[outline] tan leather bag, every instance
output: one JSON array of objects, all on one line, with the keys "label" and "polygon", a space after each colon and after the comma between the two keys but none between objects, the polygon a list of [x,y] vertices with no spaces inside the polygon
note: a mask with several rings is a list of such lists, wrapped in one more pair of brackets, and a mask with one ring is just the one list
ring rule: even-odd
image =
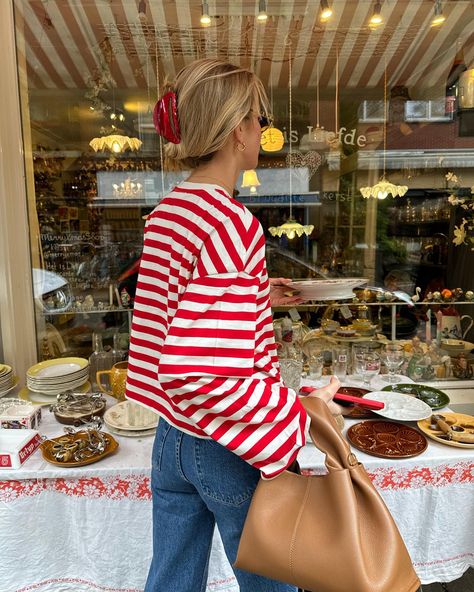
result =
[{"label": "tan leather bag", "polygon": [[320,476],[305,476],[285,471],[273,480],[260,480],[253,496],[240,541],[235,567],[316,592],[415,592],[420,585],[405,545],[390,513],[369,478],[363,466],[358,462],[341,433],[326,404],[320,399],[307,397],[301,400],[311,419],[310,435],[315,445],[325,454],[328,474]]}]

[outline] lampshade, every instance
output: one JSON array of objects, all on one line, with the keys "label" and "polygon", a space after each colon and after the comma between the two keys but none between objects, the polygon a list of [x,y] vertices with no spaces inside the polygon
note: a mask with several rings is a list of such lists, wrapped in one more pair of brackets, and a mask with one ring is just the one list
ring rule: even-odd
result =
[{"label": "lampshade", "polygon": [[277,128],[273,127],[269,127],[262,133],[261,140],[260,144],[262,149],[267,152],[273,152],[278,151],[282,149],[284,144],[284,137],[282,132]]},{"label": "lampshade", "polygon": [[378,183],[373,186],[363,187],[359,189],[364,198],[368,199],[368,198],[372,197],[380,199],[385,199],[388,195],[392,195],[394,197],[399,196],[403,196],[408,190],[408,186],[403,186],[395,185],[386,180],[384,176]]},{"label": "lampshade", "polygon": [[89,144],[96,152],[105,150],[106,149],[112,152],[117,153],[123,152],[129,149],[133,151],[135,150],[139,150],[143,142],[137,138],[130,138],[130,137],[117,134],[110,134],[112,135],[97,137],[92,139]]},{"label": "lampshade", "polygon": [[245,188],[246,187],[253,187],[260,186],[260,182],[259,181],[255,170],[253,169],[249,169],[251,170],[245,170],[243,174],[243,178],[241,187]]},{"label": "lampshade", "polygon": [[306,235],[310,235],[314,228],[314,225],[302,225],[293,219],[289,219],[288,221],[281,225],[276,227],[271,227],[268,229],[271,235],[280,237],[285,234],[290,240],[296,236],[300,237],[304,234]]}]

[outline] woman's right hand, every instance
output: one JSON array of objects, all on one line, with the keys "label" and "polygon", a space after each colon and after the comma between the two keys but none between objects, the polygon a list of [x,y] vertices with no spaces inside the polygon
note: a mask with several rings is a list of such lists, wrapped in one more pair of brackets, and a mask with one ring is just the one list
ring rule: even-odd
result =
[{"label": "woman's right hand", "polygon": [[332,415],[342,415],[351,411],[347,407],[343,407],[334,402],[333,399],[334,396],[337,392],[341,384],[337,377],[333,376],[330,381],[328,385],[314,390],[307,395],[309,397],[316,397],[321,399],[327,404]]}]

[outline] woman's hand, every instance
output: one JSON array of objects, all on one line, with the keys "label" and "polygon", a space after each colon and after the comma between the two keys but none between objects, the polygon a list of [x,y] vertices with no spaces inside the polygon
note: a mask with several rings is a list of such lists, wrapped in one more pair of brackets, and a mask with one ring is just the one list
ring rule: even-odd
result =
[{"label": "woman's hand", "polygon": [[286,278],[269,278],[270,288],[270,303],[272,307],[291,305],[296,305],[305,301],[298,296],[298,292],[290,296],[284,293],[295,292],[289,285],[293,280]]},{"label": "woman's hand", "polygon": [[334,396],[337,392],[340,386],[340,382],[338,378],[333,376],[327,386],[314,390],[306,396],[311,397],[316,397],[321,399],[327,404],[332,415],[342,415],[347,414],[351,408],[343,407],[334,402],[333,399]]}]

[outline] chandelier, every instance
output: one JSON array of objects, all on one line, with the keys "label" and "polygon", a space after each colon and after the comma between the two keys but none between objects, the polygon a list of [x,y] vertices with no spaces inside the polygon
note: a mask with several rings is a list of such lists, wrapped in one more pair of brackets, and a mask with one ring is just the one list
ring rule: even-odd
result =
[{"label": "chandelier", "polygon": [[269,231],[271,235],[280,237],[286,235],[291,240],[296,236],[300,237],[304,234],[309,236],[315,227],[312,225],[302,225],[293,218],[292,207],[292,177],[293,161],[292,138],[292,66],[291,41],[288,39],[289,51],[289,59],[288,63],[289,79],[289,153],[287,158],[287,162],[289,167],[289,207],[290,205],[289,219],[283,224],[276,227],[269,227]]},{"label": "chandelier", "polygon": [[123,198],[134,198],[141,197],[142,193],[142,186],[140,183],[136,183],[129,177],[119,184],[113,184],[113,196]]},{"label": "chandelier", "polygon": [[391,195],[394,197],[398,196],[402,197],[408,190],[408,186],[402,185],[395,185],[389,182],[386,178],[386,150],[387,106],[387,70],[385,66],[384,79],[384,108],[383,131],[383,173],[378,183],[374,185],[360,188],[360,192],[364,198],[368,199],[372,197],[378,199],[382,200]]},{"label": "chandelier", "polygon": [[276,236],[280,237],[283,235],[287,235],[288,239],[292,239],[296,236],[301,237],[303,234],[308,235],[313,231],[314,227],[313,225],[302,225],[295,220],[291,218],[288,221],[281,225],[276,227],[270,227],[269,231],[272,236]]},{"label": "chandelier", "polygon": [[93,138],[89,143],[95,152],[108,150],[114,153],[120,153],[129,150],[135,151],[141,149],[142,141],[137,138],[135,138],[117,134],[110,134],[110,135]]},{"label": "chandelier", "polygon": [[386,180],[384,175],[381,179],[375,186],[371,186],[360,188],[360,191],[364,198],[377,198],[381,200],[385,199],[388,195],[397,196],[403,196],[407,192],[408,188],[407,186],[395,185]]}]

